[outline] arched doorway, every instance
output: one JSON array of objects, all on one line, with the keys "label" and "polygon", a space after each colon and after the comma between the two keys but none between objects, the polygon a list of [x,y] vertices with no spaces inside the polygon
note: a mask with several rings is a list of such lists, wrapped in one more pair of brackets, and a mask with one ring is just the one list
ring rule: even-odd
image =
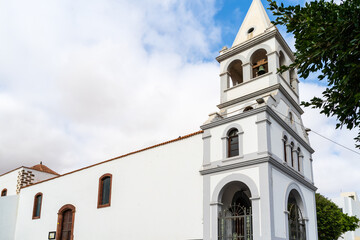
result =
[{"label": "arched doorway", "polygon": [[251,203],[250,199],[251,195],[249,188],[243,183],[239,182],[233,182],[228,184],[224,187],[222,196],[221,201],[222,205],[220,208],[218,215],[218,240],[251,240],[253,235],[252,224],[252,212]]},{"label": "arched doorway", "polygon": [[56,240],[73,240],[74,219],[75,217],[75,208],[72,204],[67,204],[60,209],[58,213],[57,231],[56,236]]},{"label": "arched doorway", "polygon": [[288,204],[287,208],[288,212],[288,219],[289,235],[289,239],[292,240],[306,240],[306,229],[305,220],[303,216],[302,205],[301,199],[299,194],[296,190],[292,189],[290,193],[288,199]]}]

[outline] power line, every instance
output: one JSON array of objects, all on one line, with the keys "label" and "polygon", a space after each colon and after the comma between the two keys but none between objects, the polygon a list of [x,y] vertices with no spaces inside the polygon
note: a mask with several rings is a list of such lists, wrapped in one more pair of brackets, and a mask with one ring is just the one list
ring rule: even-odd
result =
[{"label": "power line", "polygon": [[[346,149],[350,151],[359,155],[360,155],[360,153],[349,148],[331,139],[324,136],[313,130],[310,131],[325,139]],[[273,110],[279,114],[290,120],[292,120],[287,116],[286,116],[278,111],[274,109],[271,110]],[[299,125],[305,129],[305,126],[303,124],[299,123],[294,120],[293,121],[293,122]]]}]

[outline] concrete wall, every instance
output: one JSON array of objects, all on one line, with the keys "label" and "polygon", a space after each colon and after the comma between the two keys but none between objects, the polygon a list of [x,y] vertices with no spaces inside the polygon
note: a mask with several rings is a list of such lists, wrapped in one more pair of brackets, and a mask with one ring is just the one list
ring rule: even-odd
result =
[{"label": "concrete wall", "polygon": [[[19,213],[17,227],[16,240],[47,239],[48,231],[56,231],[57,223],[57,211],[66,204],[73,204],[76,208],[74,227],[74,239],[160,239],[167,240],[202,239],[202,178],[199,172],[202,161],[202,143],[201,134],[192,137],[102,164],[26,188],[22,189],[19,204]],[[97,209],[97,202],[99,177],[106,173],[111,173],[113,177],[112,182],[112,188],[111,207]],[[33,203],[34,197],[39,192],[43,192],[43,199],[40,219],[32,220]]]},{"label": "concrete wall", "polygon": [[18,195],[10,195],[12,196],[0,197],[0,239],[3,240],[14,240],[15,229],[16,223],[17,214],[18,202]]},{"label": "concrete wall", "polygon": [[[357,201],[349,197],[337,197],[339,198],[334,198],[331,200],[341,208],[344,213],[346,213],[350,216],[356,216],[360,219],[360,201]],[[356,240],[360,239],[360,229],[356,229],[355,231],[351,231],[347,232],[342,236],[344,238],[340,238],[338,239],[351,240]],[[357,198],[358,197],[354,198],[357,199]]]}]

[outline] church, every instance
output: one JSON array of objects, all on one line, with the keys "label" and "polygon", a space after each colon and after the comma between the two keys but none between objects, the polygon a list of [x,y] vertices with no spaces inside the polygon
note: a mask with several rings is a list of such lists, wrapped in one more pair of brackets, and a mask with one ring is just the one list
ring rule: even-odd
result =
[{"label": "church", "polygon": [[219,73],[220,99],[217,112],[210,115],[199,131],[61,175],[41,164],[31,167],[20,167],[7,173],[0,173],[0,240],[39,240],[43,239],[70,240],[114,239],[201,240],[317,240],[317,224],[312,162],[312,149],[301,118],[303,111],[299,105],[299,83],[295,68],[280,74],[276,71],[283,65],[290,65],[294,60],[294,55],[276,27],[272,24],[260,0],[253,0],[231,48],[224,47],[216,59],[220,65]]}]

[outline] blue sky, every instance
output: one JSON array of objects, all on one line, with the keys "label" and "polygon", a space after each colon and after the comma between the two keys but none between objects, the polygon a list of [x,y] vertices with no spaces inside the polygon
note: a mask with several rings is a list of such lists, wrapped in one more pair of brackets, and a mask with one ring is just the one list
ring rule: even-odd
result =
[{"label": "blue sky", "polygon": [[[216,106],[219,102],[219,66],[215,59],[219,51],[225,44],[230,47],[252,1],[246,0],[105,0],[100,1],[90,0],[33,0],[0,0],[0,96],[0,174],[22,165],[31,166],[42,162],[56,171],[63,173],[141,148],[197,131],[202,123],[206,121],[209,113],[217,111]],[[313,157],[315,182],[321,192],[329,196],[336,196],[341,191],[360,191],[360,165],[359,156],[333,144],[311,133],[310,140],[316,152]],[[317,110],[305,109],[304,124],[312,129],[353,149],[354,131],[334,130],[335,120],[322,117]],[[322,92],[323,87],[315,81],[307,81],[300,84],[300,99],[307,99]],[[295,39],[280,29],[288,44],[292,46]],[[286,3],[297,3],[297,1],[283,1]],[[266,8],[268,2],[262,1]]]}]

